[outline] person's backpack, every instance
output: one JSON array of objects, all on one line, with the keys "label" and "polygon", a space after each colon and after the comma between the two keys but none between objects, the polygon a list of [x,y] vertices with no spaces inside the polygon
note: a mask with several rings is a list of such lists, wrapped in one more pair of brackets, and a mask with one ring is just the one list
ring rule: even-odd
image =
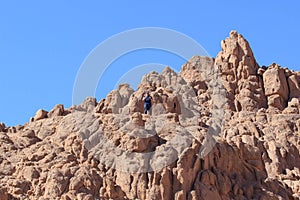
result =
[{"label": "person's backpack", "polygon": [[144,101],[146,103],[150,105],[151,107],[151,97],[149,96],[147,96]]}]

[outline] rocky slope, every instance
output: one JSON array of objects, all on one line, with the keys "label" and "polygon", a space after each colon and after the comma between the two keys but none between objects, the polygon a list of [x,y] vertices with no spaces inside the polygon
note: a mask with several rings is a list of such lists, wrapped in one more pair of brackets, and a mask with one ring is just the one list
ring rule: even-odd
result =
[{"label": "rocky slope", "polygon": [[[147,199],[181,200],[212,199],[216,200],[245,199],[300,199],[300,131],[300,103],[300,73],[273,64],[268,67],[259,67],[248,43],[238,32],[232,31],[227,39],[221,42],[222,50],[216,58],[194,57],[182,67],[178,75],[168,67],[160,74],[152,72],[144,76],[137,91],[133,91],[128,85],[120,85],[118,89],[109,93],[106,98],[97,103],[95,98],[88,98],[80,105],[65,109],[63,105],[58,105],[48,112],[41,110],[24,126],[10,127],[0,124],[0,199],[50,199],[80,200],[107,199]],[[151,115],[142,114],[143,108],[142,95],[145,90],[150,91],[154,101]]]}]

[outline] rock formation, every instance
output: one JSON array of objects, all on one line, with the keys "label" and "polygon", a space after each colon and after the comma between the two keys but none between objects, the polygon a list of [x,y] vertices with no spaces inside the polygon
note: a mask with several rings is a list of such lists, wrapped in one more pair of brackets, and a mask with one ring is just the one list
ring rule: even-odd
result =
[{"label": "rock formation", "polygon": [[229,102],[231,110],[240,111],[255,111],[262,107],[265,108],[266,106],[266,98],[263,89],[263,81],[261,75],[258,74],[259,67],[255,59],[252,51],[247,41],[239,34],[235,31],[232,31],[229,38],[221,42],[222,50],[218,55],[215,63],[219,68],[222,74],[223,84],[226,89],[228,93]]},{"label": "rock formation", "polygon": [[[300,117],[299,113],[300,87],[300,73],[273,64],[268,67],[259,67],[248,42],[237,31],[232,31],[229,37],[221,43],[222,50],[215,59],[196,56],[186,63],[178,74],[168,67],[161,73],[152,72],[144,76],[137,90],[132,90],[126,83],[110,93],[98,103],[95,98],[89,97],[81,104],[67,109],[62,105],[57,105],[50,111],[39,110],[30,121],[22,126],[8,127],[0,122],[0,199],[36,199],[91,200],[98,199],[195,200],[202,199],[227,200],[258,199],[262,200],[277,199],[300,199]],[[143,105],[142,96],[148,90],[153,98],[152,115],[143,114]]]}]

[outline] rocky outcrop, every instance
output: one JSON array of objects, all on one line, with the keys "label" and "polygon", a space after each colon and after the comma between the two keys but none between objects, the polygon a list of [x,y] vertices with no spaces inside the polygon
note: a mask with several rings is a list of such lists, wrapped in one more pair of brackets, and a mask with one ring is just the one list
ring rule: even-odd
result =
[{"label": "rocky outcrop", "polygon": [[[186,63],[178,75],[168,66],[162,73],[152,72],[145,75],[136,91],[130,88],[128,84],[121,85],[100,102],[89,96],[82,104],[66,109],[59,104],[49,111],[39,110],[31,121],[22,126],[10,127],[0,123],[0,199],[62,199],[66,200],[75,199],[85,200],[102,199],[146,199],[183,200],[214,199],[218,200],[237,199],[300,199],[300,140],[299,133],[300,127],[299,102],[300,73],[283,68],[276,64],[266,67],[258,66],[248,42],[234,30],[227,39],[222,42],[222,49],[216,59],[196,56]],[[153,98],[152,114],[143,114],[143,95],[147,90]]]},{"label": "rocky outcrop", "polygon": [[252,51],[248,42],[244,39],[242,35],[237,33],[236,31],[232,31],[229,38],[221,42],[222,50],[217,56],[215,64],[216,64],[221,72],[223,80],[223,84],[227,92],[229,100],[229,105],[231,110],[238,111],[256,111],[260,108],[264,108],[267,106],[266,99],[263,88],[263,82],[262,78],[258,73],[259,67],[255,59]]},{"label": "rocky outcrop", "polygon": [[47,116],[48,112],[42,109],[39,109],[36,113],[33,119],[35,120],[33,121],[36,121],[42,119],[47,118]]},{"label": "rocky outcrop", "polygon": [[52,118],[50,117],[63,116],[65,113],[64,106],[62,104],[59,104],[55,105],[55,106],[48,114],[47,113],[48,117]]},{"label": "rocky outcrop", "polygon": [[285,74],[285,70],[281,68],[278,65],[274,64],[269,67],[268,68],[263,75],[264,84],[265,88],[265,93],[267,97],[268,101],[268,106],[282,110],[287,106],[287,101],[289,97],[289,90]]},{"label": "rocky outcrop", "polygon": [[121,84],[123,85],[119,85],[118,90],[114,90],[110,92],[104,100],[99,103],[96,109],[97,112],[100,113],[112,113],[117,114],[122,113],[122,110],[124,106],[128,104],[129,99],[131,95],[134,91],[129,86],[129,84]]},{"label": "rocky outcrop", "polygon": [[6,127],[4,123],[0,123],[0,132],[5,132],[6,131]]}]

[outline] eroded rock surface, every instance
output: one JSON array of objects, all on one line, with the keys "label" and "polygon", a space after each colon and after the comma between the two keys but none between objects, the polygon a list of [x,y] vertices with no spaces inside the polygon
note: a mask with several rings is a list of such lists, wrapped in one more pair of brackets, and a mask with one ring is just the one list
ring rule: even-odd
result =
[{"label": "eroded rock surface", "polygon": [[[299,113],[300,87],[300,73],[273,64],[268,67],[259,67],[248,42],[237,31],[232,31],[227,39],[222,42],[222,50],[215,59],[196,56],[186,63],[178,74],[168,67],[161,73],[152,72],[144,76],[137,90],[131,89],[128,84],[120,85],[118,89],[109,93],[106,98],[97,103],[95,98],[89,97],[80,105],[66,109],[63,105],[57,105],[49,112],[40,109],[30,121],[22,126],[8,127],[0,122],[0,199],[41,199],[87,200],[100,199],[191,200],[206,199],[223,200],[238,199],[300,199],[300,117]],[[142,97],[145,91],[149,91],[153,99],[152,114],[143,114],[143,104]]]}]

